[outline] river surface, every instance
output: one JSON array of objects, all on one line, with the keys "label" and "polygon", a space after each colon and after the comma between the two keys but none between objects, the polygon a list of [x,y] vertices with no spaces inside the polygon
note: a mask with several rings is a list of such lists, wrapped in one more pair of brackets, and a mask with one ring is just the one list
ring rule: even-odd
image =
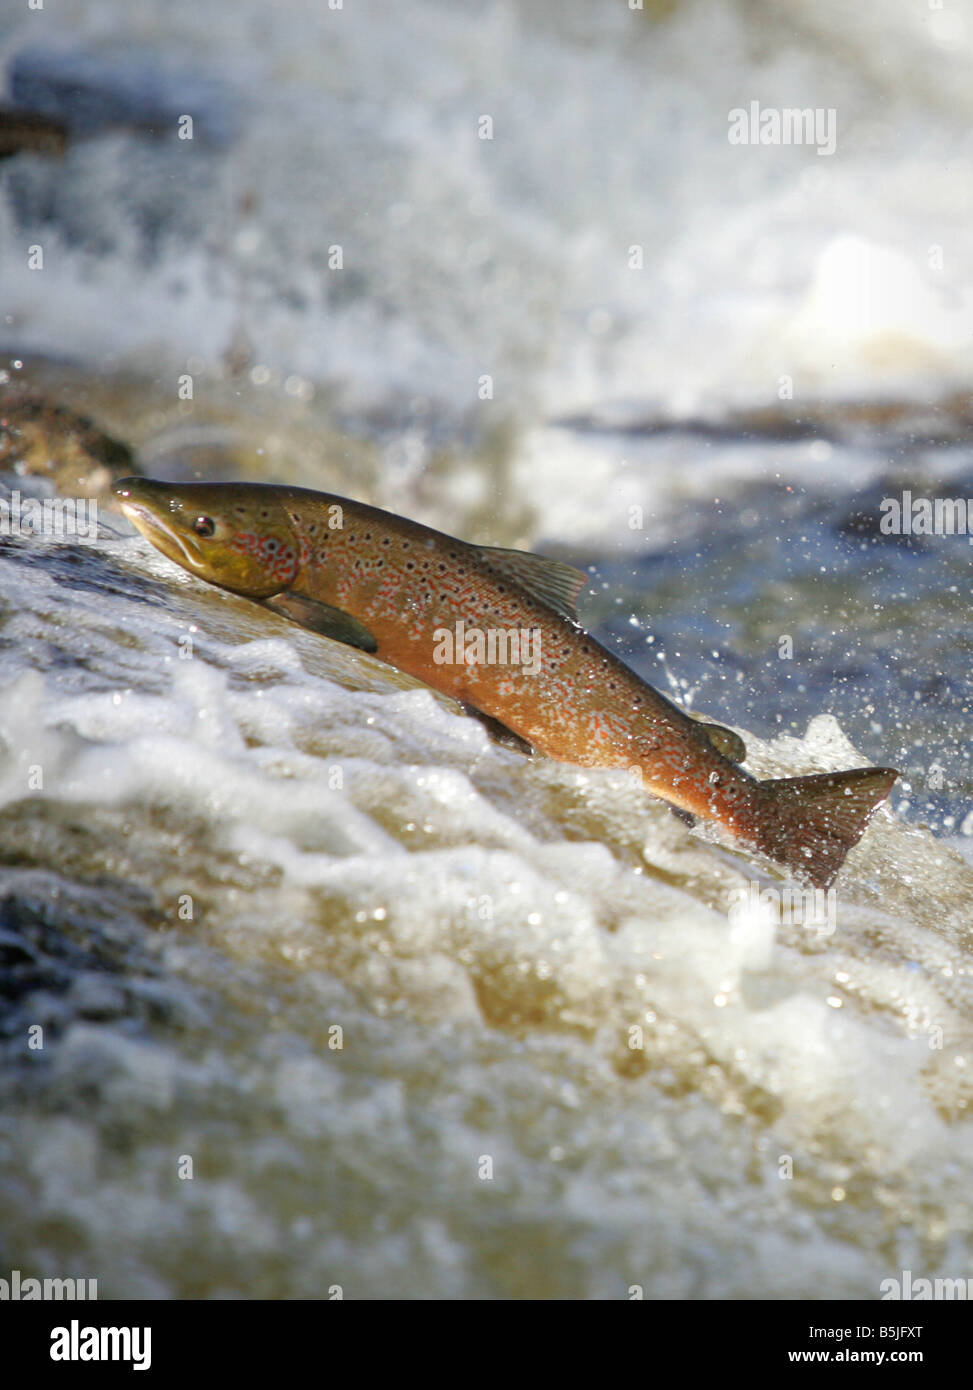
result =
[{"label": "river surface", "polygon": [[[796,4],[441,4],[326,5],[67,1],[0,27],[7,100],[66,120],[72,139],[60,162],[24,153],[0,164],[0,389],[11,402],[22,385],[99,423],[154,477],[277,479],[355,496],[478,542],[538,549],[591,573],[581,619],[657,688],[741,732],[757,777],[887,763],[903,775],[841,874],[827,931],[753,901],[784,886],[767,865],[678,820],[619,775],[578,770],[500,748],[453,704],[382,665],[188,578],[103,505],[96,540],[0,536],[0,1273],[97,1278],[100,1297],[630,1298],[876,1298],[885,1278],[971,1275],[973,834],[969,536],[886,534],[880,522],[888,498],[973,498],[970,41],[959,12]],[[754,100],[838,110],[837,151],[729,146],[726,112]],[[51,490],[11,456],[0,496]],[[188,106],[196,114],[192,142],[173,134]],[[26,269],[30,245],[44,247],[44,271]]]}]

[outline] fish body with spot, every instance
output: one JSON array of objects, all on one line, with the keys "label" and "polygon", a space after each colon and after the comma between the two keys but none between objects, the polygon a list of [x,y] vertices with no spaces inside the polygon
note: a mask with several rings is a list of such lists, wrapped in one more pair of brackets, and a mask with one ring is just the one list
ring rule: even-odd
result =
[{"label": "fish body with spot", "polygon": [[735,733],[688,716],[584,631],[574,615],[574,603],[587,578],[572,568],[523,552],[476,546],[366,504],[304,489],[256,483],[174,484],[134,478],[117,482],[114,491],[125,514],[156,547],[189,572],[320,633],[360,648],[447,695],[551,758],[580,766],[628,769],[638,774],[645,789],[684,816],[718,822],[741,843],[767,855],[816,887],[827,887],[899,774],[884,767],[761,782],[740,768],[746,749]]}]

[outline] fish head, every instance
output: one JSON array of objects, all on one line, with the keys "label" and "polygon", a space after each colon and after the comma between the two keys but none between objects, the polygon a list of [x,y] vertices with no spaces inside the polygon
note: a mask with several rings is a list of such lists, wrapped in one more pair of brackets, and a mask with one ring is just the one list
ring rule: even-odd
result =
[{"label": "fish head", "polygon": [[168,558],[196,576],[239,595],[257,599],[270,597],[286,589],[298,571],[298,544],[287,509],[271,488],[257,483],[170,483],[141,478],[123,478],[112,487],[122,512],[152,544]]}]

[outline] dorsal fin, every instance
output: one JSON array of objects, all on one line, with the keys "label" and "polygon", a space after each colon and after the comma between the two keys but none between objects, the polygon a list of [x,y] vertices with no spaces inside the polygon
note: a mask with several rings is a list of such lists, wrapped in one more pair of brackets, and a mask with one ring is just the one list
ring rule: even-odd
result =
[{"label": "dorsal fin", "polygon": [[497,547],[477,547],[477,553],[492,568],[530,593],[565,618],[577,621],[576,600],[589,581],[589,576],[569,565],[528,552]]}]

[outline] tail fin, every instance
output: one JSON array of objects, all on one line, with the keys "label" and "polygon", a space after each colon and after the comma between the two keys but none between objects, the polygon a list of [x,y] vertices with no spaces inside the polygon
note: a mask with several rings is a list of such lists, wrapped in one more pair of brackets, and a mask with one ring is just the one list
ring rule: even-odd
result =
[{"label": "tail fin", "polygon": [[899,774],[894,769],[869,767],[840,772],[764,781],[760,786],[773,797],[766,826],[762,829],[758,847],[817,888],[827,889],[835,878],[848,852],[860,839],[874,810],[888,795]]}]

